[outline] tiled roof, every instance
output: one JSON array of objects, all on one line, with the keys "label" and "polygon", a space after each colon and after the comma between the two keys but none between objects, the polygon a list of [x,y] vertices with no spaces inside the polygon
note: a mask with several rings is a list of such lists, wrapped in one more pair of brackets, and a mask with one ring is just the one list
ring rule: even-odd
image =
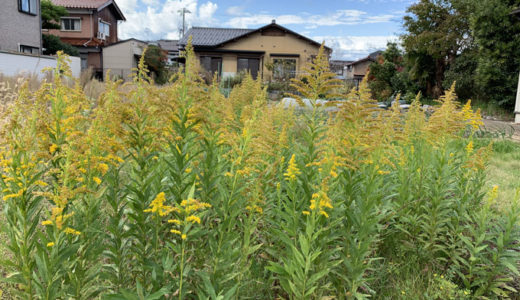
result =
[{"label": "tiled roof", "polygon": [[81,8],[96,9],[111,0],[51,0],[53,4],[61,6],[68,8]]},{"label": "tiled roof", "polygon": [[177,40],[158,40],[157,42],[159,46],[160,47],[165,50],[170,51],[178,51],[179,46],[178,48],[179,41]]},{"label": "tiled roof", "polygon": [[88,46],[86,47],[102,46],[104,43],[100,40],[96,38],[88,39],[90,38],[66,38],[60,37],[61,41],[68,44],[75,46]]},{"label": "tiled roof", "polygon": [[179,42],[180,45],[186,45],[189,37],[193,35],[192,45],[195,46],[209,46],[207,47],[215,46],[248,33],[254,31],[253,29],[245,29],[223,28],[196,27],[195,27],[192,27]]},{"label": "tiled roof", "polygon": [[111,6],[116,12],[116,19],[126,21],[126,19],[114,0],[50,0],[55,5],[62,6],[69,9],[95,9],[100,10],[106,7]]}]

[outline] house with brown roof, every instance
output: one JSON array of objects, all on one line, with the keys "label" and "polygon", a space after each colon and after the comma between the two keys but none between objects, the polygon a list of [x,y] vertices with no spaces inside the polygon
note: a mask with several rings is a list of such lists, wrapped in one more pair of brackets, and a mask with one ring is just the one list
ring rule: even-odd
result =
[{"label": "house with brown roof", "polygon": [[[179,47],[183,50],[191,36],[193,47],[203,69],[209,73],[224,77],[233,76],[241,72],[250,72],[254,78],[260,76],[263,80],[284,79],[295,77],[302,72],[302,68],[317,55],[321,44],[311,39],[279,25],[273,20],[271,24],[255,29],[216,28],[198,27],[192,27],[179,42]],[[329,47],[324,47],[329,56],[332,51]]]},{"label": "house with brown roof", "polygon": [[0,13],[0,26],[1,30],[0,39],[0,50],[4,51],[19,52],[37,55],[41,54],[41,33],[40,10],[40,0],[6,0],[2,2]]},{"label": "house with brown roof", "polygon": [[61,29],[57,30],[49,30],[50,34],[59,36],[62,41],[78,48],[80,55],[82,69],[92,68],[97,76],[101,77],[103,73],[103,65],[102,52],[104,47],[112,44],[118,42],[118,22],[126,20],[123,14],[114,0],[52,0],[53,4],[65,7],[70,15],[61,18]]},{"label": "house with brown roof", "polygon": [[353,62],[347,65],[346,79],[353,81],[358,87],[360,82],[361,82],[368,72],[370,64],[377,61],[378,56],[382,54],[382,51],[377,51],[369,54],[368,56]]}]

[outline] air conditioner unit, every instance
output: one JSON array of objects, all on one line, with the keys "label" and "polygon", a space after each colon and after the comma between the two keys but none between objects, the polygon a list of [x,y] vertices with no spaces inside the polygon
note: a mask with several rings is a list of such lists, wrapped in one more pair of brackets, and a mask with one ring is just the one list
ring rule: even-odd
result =
[{"label": "air conditioner unit", "polygon": [[106,38],[106,37],[105,33],[101,32],[98,32],[97,37],[97,38],[101,40],[105,40]]}]

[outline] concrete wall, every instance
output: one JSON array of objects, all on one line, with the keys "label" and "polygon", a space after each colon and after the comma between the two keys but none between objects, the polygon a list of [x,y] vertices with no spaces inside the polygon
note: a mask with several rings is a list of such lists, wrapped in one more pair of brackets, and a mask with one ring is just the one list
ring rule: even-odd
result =
[{"label": "concrete wall", "polygon": [[136,56],[140,56],[147,44],[133,40],[128,40],[130,41],[123,42],[103,48],[103,71],[105,77],[107,71],[110,70],[111,76],[116,76],[125,80],[129,80],[133,68],[137,67],[137,61]]},{"label": "concrete wall", "polygon": [[[42,70],[49,67],[54,68],[56,67],[57,59],[51,56],[38,56],[19,53],[12,53],[0,51],[0,73],[9,76],[15,76],[21,74],[36,74],[43,78]],[[81,72],[80,59],[79,57],[70,57],[71,62],[70,66],[73,77],[79,77]]]},{"label": "concrete wall", "polygon": [[22,45],[36,47],[41,50],[40,8],[39,6],[40,0],[36,0],[37,6],[37,15],[33,15],[20,12],[18,9],[18,0],[1,0],[0,19],[0,50],[7,51],[19,51],[19,46]]}]

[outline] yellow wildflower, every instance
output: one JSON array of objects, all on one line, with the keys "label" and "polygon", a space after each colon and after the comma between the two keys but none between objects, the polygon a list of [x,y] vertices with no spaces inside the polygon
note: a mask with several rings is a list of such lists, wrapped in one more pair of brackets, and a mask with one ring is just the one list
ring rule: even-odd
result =
[{"label": "yellow wildflower", "polygon": [[181,238],[183,239],[181,240],[185,240],[187,238],[186,234],[182,234]]},{"label": "yellow wildflower", "polygon": [[305,215],[310,215],[310,212],[308,211],[303,211],[302,213]]},{"label": "yellow wildflower", "polygon": [[168,220],[168,223],[173,223],[179,225],[182,223],[180,220],[176,219],[172,219]]},{"label": "yellow wildflower", "polygon": [[98,163],[98,170],[103,174],[101,175],[105,175],[108,172],[109,168],[109,166],[108,165],[104,163],[100,163],[99,165]]},{"label": "yellow wildflower", "polygon": [[192,215],[190,217],[189,215],[186,219],[187,222],[198,223],[199,225],[201,221],[199,217]]},{"label": "yellow wildflower", "polygon": [[187,174],[191,173],[192,169],[190,168],[186,168],[185,171],[185,173],[189,173]]},{"label": "yellow wildflower", "polygon": [[299,170],[295,161],[295,155],[293,154],[288,164],[288,167],[286,173],[284,173],[284,175],[287,181],[295,180],[297,175],[301,174],[300,170]]},{"label": "yellow wildflower", "polygon": [[177,210],[177,209],[171,206],[164,205],[165,200],[166,201],[164,192],[160,192],[156,197],[150,204],[149,206],[150,208],[144,210],[144,212],[157,213],[161,216],[165,216],[172,212],[173,211]]},{"label": "yellow wildflower", "polygon": [[51,225],[54,223],[50,220],[46,220],[42,222],[43,227],[44,226]]},{"label": "yellow wildflower", "polygon": [[56,244],[53,242],[49,242],[48,244],[47,242],[47,247],[52,247]]},{"label": "yellow wildflower", "polygon": [[55,144],[51,144],[51,146],[49,147],[49,151],[52,155],[57,149],[59,147]]},{"label": "yellow wildflower", "polygon": [[170,232],[176,234],[181,235],[181,232],[180,231],[175,229],[171,229]]},{"label": "yellow wildflower", "polygon": [[474,150],[473,143],[471,140],[467,145],[466,148],[466,152],[469,154],[471,154],[473,151]]},{"label": "yellow wildflower", "polygon": [[102,181],[101,180],[99,177],[93,177],[93,181],[99,185],[99,183],[100,185]]},{"label": "yellow wildflower", "polygon": [[79,235],[82,233],[80,232],[75,230],[69,227],[66,227],[64,231],[66,234]]}]

